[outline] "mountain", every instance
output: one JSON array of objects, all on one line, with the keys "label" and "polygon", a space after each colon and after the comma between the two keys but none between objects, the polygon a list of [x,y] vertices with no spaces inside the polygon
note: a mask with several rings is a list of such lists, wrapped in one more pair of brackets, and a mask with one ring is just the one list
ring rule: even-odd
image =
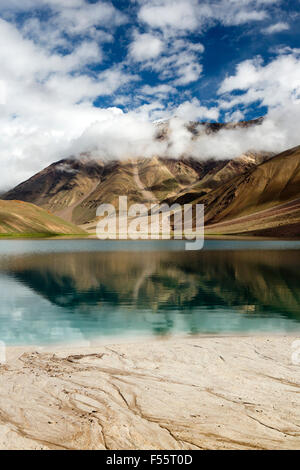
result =
[{"label": "mountain", "polygon": [[3,196],[7,200],[16,199],[33,203],[48,210],[65,219],[80,224],[88,223],[95,218],[97,206],[102,203],[116,203],[119,195],[127,195],[130,203],[135,202],[148,203],[174,193],[186,185],[196,181],[198,177],[197,163],[191,164],[187,162],[173,161],[162,161],[157,158],[107,162],[105,163],[101,160],[93,160],[87,157],[82,156],[78,159],[66,159],[53,164]]},{"label": "mountain", "polygon": [[41,208],[29,203],[25,203],[21,201],[8,201],[0,200],[0,236],[8,236],[20,234],[29,236],[54,235],[70,235],[74,234],[79,235],[83,235],[85,232],[81,229],[70,223],[65,221]]},{"label": "mountain", "polygon": [[[187,155],[178,159],[157,157],[128,159],[120,161],[105,161],[99,156],[84,154],[56,162],[3,195],[4,200],[19,200],[31,203],[49,211],[68,222],[81,226],[89,232],[95,232],[96,222],[96,211],[99,205],[109,203],[118,206],[118,197],[124,195],[128,196],[128,203],[142,203],[150,207],[150,203],[201,203],[205,205],[206,234],[241,234],[275,236],[299,236],[300,210],[300,146],[275,156],[267,152],[261,153],[249,152],[234,159],[194,159]],[[214,124],[188,123],[187,128],[195,138],[204,133],[215,133],[224,128],[244,127],[261,124],[261,120],[235,124]],[[169,127],[168,123],[158,123],[156,139],[168,139]]]},{"label": "mountain", "polygon": [[170,204],[175,203],[183,204],[192,202],[196,199],[206,195],[206,194],[231,180],[237,176],[243,174],[259,165],[273,156],[271,153],[259,153],[249,152],[231,160],[224,160],[218,161],[214,160],[210,160],[205,164],[210,166],[205,173],[204,171],[199,180],[183,189],[174,197],[169,198],[166,202]]},{"label": "mountain", "polygon": [[172,159],[166,159],[157,157],[133,159],[122,161],[105,162],[83,156],[78,159],[67,159],[54,163],[4,195],[3,200],[20,200],[33,203],[53,213],[67,221],[80,225],[91,224],[95,221],[97,207],[103,203],[118,204],[118,196],[127,195],[129,204],[134,203],[140,203],[149,204],[174,199],[180,195],[187,195],[193,199],[197,196],[204,193],[255,166],[268,155],[256,155],[249,154],[233,161],[227,160],[220,161],[214,160],[202,161],[190,158]]},{"label": "mountain", "polygon": [[[108,203],[117,204],[119,195],[127,195],[129,203],[143,203],[148,204],[174,198],[181,195],[194,198],[207,192],[221,184],[255,166],[263,159],[270,158],[268,154],[259,155],[248,154],[234,160],[200,159],[193,159],[187,154],[178,159],[153,157],[149,159],[143,158],[130,159],[119,161],[103,161],[100,154],[98,157],[82,154],[54,163],[15,188],[3,195],[3,200],[20,200],[32,203],[50,211],[68,221],[87,227],[94,229],[97,207],[102,203]],[[202,135],[216,133],[223,129],[232,129],[238,127],[246,127],[260,125],[263,119],[257,119],[252,121],[226,124],[222,123],[211,123],[187,122],[185,126],[193,141],[197,139]],[[171,128],[169,121],[156,123],[156,139],[165,141],[169,143]]]},{"label": "mountain", "polygon": [[194,201],[205,204],[207,233],[244,233],[260,235],[289,236],[300,235],[300,146],[284,152],[272,158],[253,169],[240,176],[235,177],[225,184]]}]

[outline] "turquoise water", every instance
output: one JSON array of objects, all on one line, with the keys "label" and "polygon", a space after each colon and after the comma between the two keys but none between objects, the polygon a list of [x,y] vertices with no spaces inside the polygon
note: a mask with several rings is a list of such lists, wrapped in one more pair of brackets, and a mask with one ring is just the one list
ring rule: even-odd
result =
[{"label": "turquoise water", "polygon": [[39,345],[74,342],[87,342],[92,339],[135,338],[145,335],[166,336],[177,334],[205,334],[283,332],[300,332],[300,242],[276,241],[206,241],[204,250],[197,252],[185,252],[183,242],[106,242],[95,240],[0,240],[0,341],[13,345],[35,344]]}]

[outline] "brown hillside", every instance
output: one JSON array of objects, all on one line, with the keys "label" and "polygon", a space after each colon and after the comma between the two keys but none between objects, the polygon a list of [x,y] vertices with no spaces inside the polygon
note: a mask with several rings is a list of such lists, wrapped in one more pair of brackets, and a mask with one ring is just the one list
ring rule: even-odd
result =
[{"label": "brown hillside", "polygon": [[10,236],[19,234],[26,235],[70,235],[74,234],[79,235],[84,235],[84,231],[78,227],[65,221],[43,209],[32,204],[19,201],[6,201],[0,200],[0,234],[3,236]]}]

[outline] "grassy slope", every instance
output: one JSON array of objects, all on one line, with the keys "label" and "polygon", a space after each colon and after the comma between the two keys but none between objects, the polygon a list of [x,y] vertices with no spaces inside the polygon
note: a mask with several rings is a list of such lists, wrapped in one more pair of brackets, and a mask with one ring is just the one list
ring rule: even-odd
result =
[{"label": "grassy slope", "polygon": [[84,235],[85,233],[82,229],[73,224],[67,222],[45,210],[38,207],[30,203],[26,203],[21,201],[6,201],[0,200],[0,236],[40,236],[63,235]]}]

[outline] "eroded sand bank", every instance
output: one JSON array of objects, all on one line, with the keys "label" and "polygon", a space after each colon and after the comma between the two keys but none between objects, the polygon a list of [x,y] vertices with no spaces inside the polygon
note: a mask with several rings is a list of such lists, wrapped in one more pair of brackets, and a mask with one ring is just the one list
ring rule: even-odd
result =
[{"label": "eroded sand bank", "polygon": [[126,344],[79,349],[36,352],[13,349],[8,350],[8,362],[0,367],[0,449],[253,449],[300,449],[300,365],[293,365],[291,358],[292,350],[291,346],[296,337],[269,337],[203,337],[131,344]]}]

